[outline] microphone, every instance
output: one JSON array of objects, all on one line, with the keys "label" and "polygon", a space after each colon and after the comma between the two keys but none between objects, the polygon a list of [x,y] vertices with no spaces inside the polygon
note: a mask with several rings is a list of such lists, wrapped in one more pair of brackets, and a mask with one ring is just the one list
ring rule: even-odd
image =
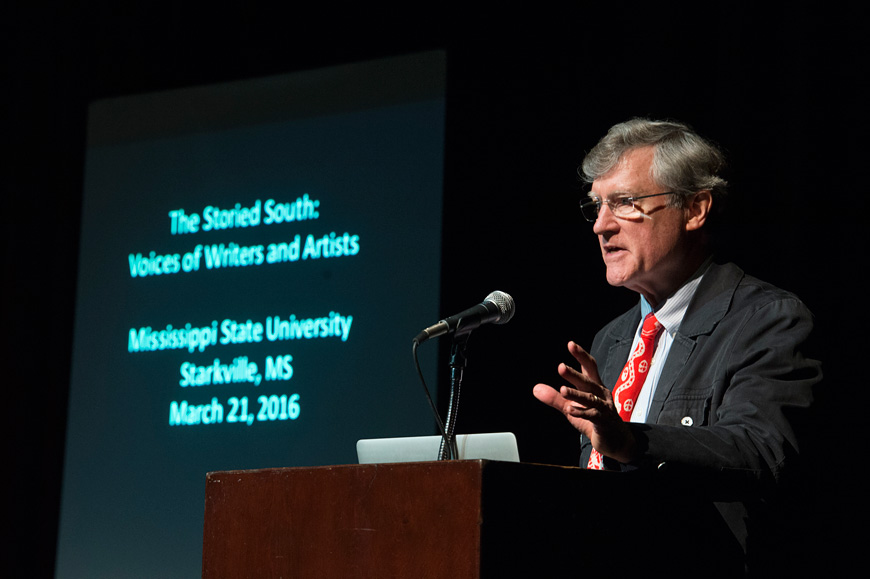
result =
[{"label": "microphone", "polygon": [[494,291],[487,296],[483,302],[458,314],[448,317],[425,329],[412,340],[419,345],[429,339],[450,333],[457,335],[462,335],[472,331],[481,325],[489,323],[500,324],[508,323],[515,313],[515,304],[512,296],[500,291]]}]

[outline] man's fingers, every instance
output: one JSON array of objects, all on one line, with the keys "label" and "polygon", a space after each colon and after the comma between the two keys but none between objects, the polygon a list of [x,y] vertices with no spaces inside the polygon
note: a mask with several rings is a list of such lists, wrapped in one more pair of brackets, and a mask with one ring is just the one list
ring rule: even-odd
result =
[{"label": "man's fingers", "polygon": [[590,410],[599,410],[606,405],[606,400],[590,392],[581,391],[564,386],[562,386],[559,393],[566,402],[565,409],[570,415],[588,419],[598,414],[597,413],[590,415]]},{"label": "man's fingers", "polygon": [[[587,402],[597,400],[604,399],[607,395],[607,391],[601,384],[596,381],[597,377],[597,372],[595,372],[595,377],[590,376],[563,363],[559,365],[558,371],[559,375],[573,386],[577,391],[594,396],[594,398],[577,397],[572,397],[583,404],[588,406]],[[563,392],[563,396],[570,396]]]},{"label": "man's fingers", "polygon": [[567,387],[563,386],[558,390],[546,384],[539,383],[533,389],[534,396],[540,401],[566,414],[575,415],[575,411],[578,409],[582,410],[583,401],[587,401],[591,399],[589,395]]},{"label": "man's fingers", "polygon": [[578,388],[583,388],[590,382],[588,377],[581,372],[566,364],[560,363],[558,367],[558,372],[561,377],[569,382],[574,386]]},{"label": "man's fingers", "polygon": [[564,404],[564,399],[558,391],[551,387],[545,384],[539,383],[533,387],[533,395],[540,401],[561,411]]},{"label": "man's fingers", "polygon": [[593,357],[575,342],[571,341],[568,345],[569,352],[580,365],[583,371],[583,374],[591,381],[595,383],[600,383],[600,380],[597,368],[597,363]]}]

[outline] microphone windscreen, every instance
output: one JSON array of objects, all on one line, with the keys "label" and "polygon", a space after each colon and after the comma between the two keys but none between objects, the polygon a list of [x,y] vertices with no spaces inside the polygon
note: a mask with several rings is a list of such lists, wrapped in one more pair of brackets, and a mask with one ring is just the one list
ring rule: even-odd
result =
[{"label": "microphone windscreen", "polygon": [[484,300],[484,302],[490,302],[496,305],[500,313],[499,318],[492,323],[503,324],[508,322],[513,316],[515,312],[515,303],[512,297],[506,293],[499,291],[494,291],[487,296]]}]

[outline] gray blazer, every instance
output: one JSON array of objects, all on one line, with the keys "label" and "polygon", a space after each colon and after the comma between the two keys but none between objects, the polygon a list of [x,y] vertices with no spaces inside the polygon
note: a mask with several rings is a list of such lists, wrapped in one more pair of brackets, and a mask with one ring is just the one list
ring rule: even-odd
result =
[{"label": "gray blazer", "polygon": [[[813,399],[813,388],[821,379],[820,363],[804,357],[800,349],[814,327],[811,313],[796,296],[749,276],[733,264],[710,265],[689,306],[663,368],[646,423],[631,425],[643,454],[636,464],[622,465],[605,458],[605,468],[617,470],[646,469],[677,484],[684,483],[706,498],[715,501],[735,536],[745,548],[747,515],[751,502],[763,498],[776,486],[799,451],[800,425]],[[603,384],[612,387],[625,364],[641,314],[638,305],[604,327],[596,336],[590,353],[595,357]],[[585,465],[592,446],[584,437],[580,465]]]}]

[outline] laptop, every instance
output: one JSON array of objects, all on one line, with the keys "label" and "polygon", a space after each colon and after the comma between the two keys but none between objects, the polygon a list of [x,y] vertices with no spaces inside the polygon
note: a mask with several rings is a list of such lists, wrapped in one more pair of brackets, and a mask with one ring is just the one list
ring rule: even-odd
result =
[{"label": "laptop", "polygon": [[[438,459],[442,436],[428,436],[366,439],[362,439],[357,442],[357,456],[360,464],[434,461]],[[456,435],[459,460],[484,459],[511,462],[519,462],[518,446],[514,433],[481,433],[479,434]]]}]

